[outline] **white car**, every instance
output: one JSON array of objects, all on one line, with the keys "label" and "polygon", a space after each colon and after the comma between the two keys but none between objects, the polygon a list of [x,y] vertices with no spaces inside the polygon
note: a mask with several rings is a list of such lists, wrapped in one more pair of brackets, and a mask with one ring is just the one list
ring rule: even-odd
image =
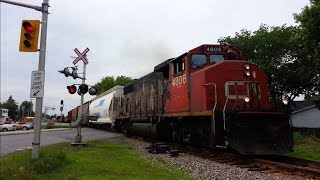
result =
[{"label": "white car", "polygon": [[14,124],[0,124],[0,130],[1,132],[14,131],[16,130],[16,126],[15,128]]}]

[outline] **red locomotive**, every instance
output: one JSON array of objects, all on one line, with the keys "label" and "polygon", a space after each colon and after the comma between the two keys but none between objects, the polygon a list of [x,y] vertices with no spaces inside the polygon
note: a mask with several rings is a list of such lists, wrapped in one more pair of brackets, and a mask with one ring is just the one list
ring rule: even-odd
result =
[{"label": "red locomotive", "polygon": [[116,93],[112,100],[112,106],[108,107],[112,113],[111,117],[114,121],[114,127],[119,130],[140,135],[151,135],[161,138],[170,138],[174,141],[181,142],[188,142],[195,145],[208,146],[212,148],[219,146],[227,146],[243,154],[281,154],[293,150],[293,137],[288,115],[280,112],[271,111],[269,102],[267,77],[260,67],[247,61],[247,57],[238,49],[225,45],[213,45],[205,44],[191,50],[175,58],[169,59],[154,67],[154,71],[149,74],[126,85]]}]

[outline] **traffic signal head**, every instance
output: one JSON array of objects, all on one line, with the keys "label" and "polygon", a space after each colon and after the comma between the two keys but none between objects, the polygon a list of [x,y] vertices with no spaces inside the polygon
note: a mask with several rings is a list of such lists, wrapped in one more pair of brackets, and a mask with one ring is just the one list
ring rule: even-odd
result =
[{"label": "traffic signal head", "polygon": [[86,84],[81,84],[80,86],[79,84],[79,89],[81,93],[82,94],[86,94],[88,91],[88,85]]},{"label": "traffic signal head", "polygon": [[70,75],[71,75],[71,74],[68,68],[64,68],[64,70],[61,70],[57,71],[63,74],[67,77]]},{"label": "traffic signal head", "polygon": [[70,85],[72,86],[67,86],[68,91],[70,94],[74,94],[77,90],[76,86],[74,85]]},{"label": "traffic signal head", "polygon": [[97,90],[95,86],[92,86],[89,90],[89,94],[92,95],[96,95],[97,94]]},{"label": "traffic signal head", "polygon": [[79,78],[77,71],[77,68],[76,67],[71,69],[73,69],[73,70],[71,74],[74,79]]},{"label": "traffic signal head", "polygon": [[38,42],[40,27],[40,21],[38,20],[23,20],[22,23],[21,28],[20,43],[19,47],[19,51],[24,52],[36,52],[38,49]]}]

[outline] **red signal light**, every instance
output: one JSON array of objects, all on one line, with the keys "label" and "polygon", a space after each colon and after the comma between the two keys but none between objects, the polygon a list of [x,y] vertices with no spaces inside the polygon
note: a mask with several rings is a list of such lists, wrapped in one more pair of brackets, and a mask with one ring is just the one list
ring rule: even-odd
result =
[{"label": "red signal light", "polygon": [[76,87],[75,85],[70,85],[72,86],[67,86],[68,91],[70,94],[74,94],[75,93],[77,88]]},{"label": "red signal light", "polygon": [[23,26],[27,32],[32,33],[34,30],[33,26],[28,22],[25,22],[24,21]]},{"label": "red signal light", "polygon": [[27,32],[32,33],[34,30],[32,26],[27,26],[26,29]]},{"label": "red signal light", "polygon": [[40,21],[38,20],[24,20],[22,21],[20,37],[19,51],[24,52],[37,52],[38,50],[38,43],[40,27]]}]

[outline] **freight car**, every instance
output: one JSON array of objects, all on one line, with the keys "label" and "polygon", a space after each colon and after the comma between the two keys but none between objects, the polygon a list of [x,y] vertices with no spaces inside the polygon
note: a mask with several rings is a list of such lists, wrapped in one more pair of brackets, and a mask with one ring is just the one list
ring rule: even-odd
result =
[{"label": "freight car", "polygon": [[114,108],[118,107],[117,102],[118,98],[122,98],[123,92],[123,86],[116,86],[101,94],[95,98],[91,100],[91,102],[89,106],[89,121],[88,125],[91,127],[96,127],[105,129],[106,128],[114,128],[115,117],[114,113],[118,112]]},{"label": "freight car", "polygon": [[293,140],[292,129],[289,122],[289,115],[281,112],[272,111],[269,103],[267,77],[260,67],[248,61],[246,56],[238,49],[227,45],[217,45],[204,44],[177,57],[169,59],[154,67],[154,71],[124,86],[122,93],[112,97],[112,104],[109,108],[112,112],[115,129],[122,132],[168,139],[178,142],[186,142],[201,146],[208,146],[213,149],[218,146],[223,146],[231,148],[243,154],[282,154],[293,150]]}]

